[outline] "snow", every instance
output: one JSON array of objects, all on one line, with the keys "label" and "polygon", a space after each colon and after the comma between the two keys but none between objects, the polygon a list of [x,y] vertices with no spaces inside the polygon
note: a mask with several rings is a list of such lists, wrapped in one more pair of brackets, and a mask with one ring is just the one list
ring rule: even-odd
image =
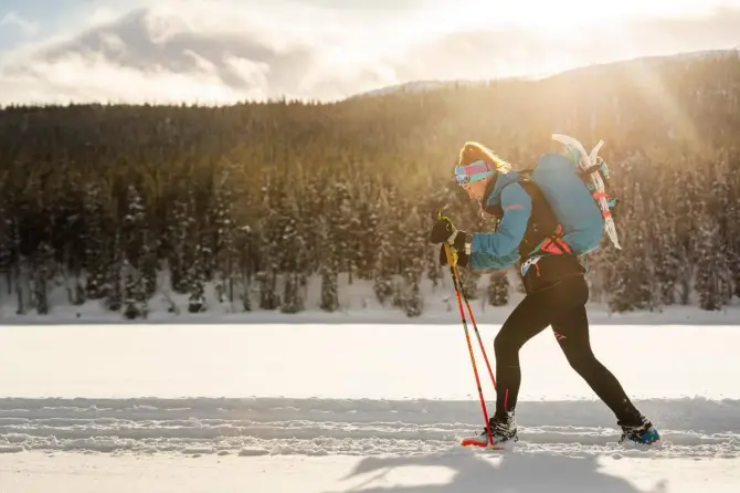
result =
[{"label": "snow", "polygon": [[458,451],[435,455],[369,457],[359,458],[346,456],[310,457],[300,460],[293,457],[201,457],[196,460],[153,456],[142,459],[130,456],[89,455],[82,457],[60,454],[48,457],[41,454],[30,454],[23,456],[0,456],[0,481],[14,468],[25,472],[12,477],[2,490],[12,493],[37,491],[87,493],[151,492],[164,493],[280,492],[323,493],[517,493],[693,493],[700,491],[715,493],[736,493],[740,474],[737,460],[699,461],[678,458],[666,461],[646,459],[615,459],[595,456],[578,457],[547,454],[512,454],[496,457]]},{"label": "snow", "polygon": [[[94,492],[205,492],[398,493],[479,492],[524,493],[543,492],[672,493],[737,491],[740,486],[740,390],[732,379],[740,367],[734,358],[740,339],[738,325],[595,324],[591,332],[596,353],[617,375],[643,412],[652,418],[663,434],[662,444],[650,448],[619,444],[615,420],[567,364],[548,330],[522,349],[523,379],[518,416],[521,440],[512,450],[502,452],[461,449],[458,438],[481,430],[482,418],[462,328],[453,312],[431,324],[279,324],[120,324],[104,325],[22,324],[0,326],[0,488],[1,493]],[[497,325],[479,326],[490,359]],[[491,400],[494,390],[485,370],[481,369],[486,397]]]}]

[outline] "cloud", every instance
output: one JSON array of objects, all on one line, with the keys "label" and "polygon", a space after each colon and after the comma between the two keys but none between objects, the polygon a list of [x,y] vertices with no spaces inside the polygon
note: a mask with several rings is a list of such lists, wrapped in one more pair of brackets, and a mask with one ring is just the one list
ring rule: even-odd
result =
[{"label": "cloud", "polygon": [[405,9],[392,15],[380,10],[358,13],[350,9],[328,10],[321,6],[330,0],[274,0],[259,7],[225,0],[158,1],[155,7],[146,7],[121,15],[87,23],[81,32],[69,27],[66,35],[28,45],[0,59],[0,77],[3,81],[0,104],[84,101],[115,102],[175,102],[226,103],[242,100],[287,97],[333,100],[385,86],[421,79],[471,79],[552,71],[591,62],[604,62],[621,58],[740,45],[740,10],[722,10],[703,18],[652,19],[626,25],[626,21],[593,26],[590,34],[552,31],[509,28],[460,30],[454,33],[435,16],[426,15],[413,0],[407,0]]},{"label": "cloud", "polygon": [[9,12],[0,17],[0,29],[4,26],[9,26],[19,29],[24,36],[32,36],[38,32],[38,24],[31,22],[14,12]]},{"label": "cloud", "polygon": [[286,13],[262,9],[257,13],[211,8],[196,3],[189,9],[178,10],[172,6],[136,10],[112,22],[101,24],[69,38],[31,46],[13,54],[0,65],[0,73],[6,88],[0,95],[0,103],[24,101],[111,100],[165,102],[185,99],[206,102],[223,102],[238,99],[288,96],[326,98],[346,96],[358,89],[370,88],[379,83],[396,82],[393,78],[385,80],[366,26],[343,22],[341,14],[321,15],[318,9],[287,5],[291,9]]},{"label": "cloud", "polygon": [[594,63],[603,63],[646,56],[668,55],[708,50],[740,48],[740,9],[721,9],[710,15],[690,18],[682,17],[614,21],[567,33],[560,31],[544,32],[516,30],[477,30],[452,33],[419,47],[407,57],[407,62],[395,72],[403,80],[442,78],[449,79],[483,79],[524,75],[545,75],[571,68]]}]

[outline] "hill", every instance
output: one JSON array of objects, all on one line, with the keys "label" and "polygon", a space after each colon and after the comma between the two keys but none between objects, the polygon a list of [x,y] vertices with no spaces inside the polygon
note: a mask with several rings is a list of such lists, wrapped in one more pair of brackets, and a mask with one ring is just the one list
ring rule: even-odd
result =
[{"label": "hill", "polygon": [[698,59],[722,59],[740,55],[740,47],[731,49],[706,50],[658,56],[647,56],[624,60],[586,65],[554,73],[545,73],[536,75],[477,80],[428,80],[407,82],[357,94],[348,99],[371,96],[378,96],[400,92],[405,93],[424,92],[465,87],[486,87],[497,82],[506,81],[541,81],[566,76],[575,76],[593,74],[598,75],[606,68],[617,67],[621,70],[639,68],[643,71],[645,67],[655,68],[661,64],[674,62],[682,60],[687,61]]}]

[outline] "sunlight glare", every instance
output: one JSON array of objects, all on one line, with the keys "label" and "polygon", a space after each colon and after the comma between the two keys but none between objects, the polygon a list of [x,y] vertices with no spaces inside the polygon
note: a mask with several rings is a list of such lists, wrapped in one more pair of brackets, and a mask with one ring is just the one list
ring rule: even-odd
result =
[{"label": "sunlight glare", "polygon": [[576,27],[585,27],[598,23],[620,22],[655,17],[678,17],[702,15],[719,8],[740,7],[740,0],[654,0],[647,2],[643,0],[621,0],[617,2],[609,2],[589,3],[582,0],[563,0],[556,2],[545,0],[521,0],[513,2],[492,2],[488,0],[469,0],[465,2],[446,3],[438,13],[440,20],[444,18],[448,25],[464,26],[468,28],[482,28],[499,29],[520,28],[550,32],[566,32]]}]

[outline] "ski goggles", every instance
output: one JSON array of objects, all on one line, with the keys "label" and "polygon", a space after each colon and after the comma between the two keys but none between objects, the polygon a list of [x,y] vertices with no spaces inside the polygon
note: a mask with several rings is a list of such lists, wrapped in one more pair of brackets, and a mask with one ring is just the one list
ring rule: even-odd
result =
[{"label": "ski goggles", "polygon": [[483,160],[477,160],[465,166],[461,165],[455,165],[453,172],[455,181],[460,185],[482,180],[493,175],[494,173],[487,162]]}]

